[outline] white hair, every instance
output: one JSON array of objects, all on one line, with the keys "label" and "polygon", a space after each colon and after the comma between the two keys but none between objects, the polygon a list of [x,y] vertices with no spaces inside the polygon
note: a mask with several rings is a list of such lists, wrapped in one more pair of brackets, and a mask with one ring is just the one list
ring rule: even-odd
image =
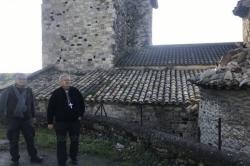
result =
[{"label": "white hair", "polygon": [[25,74],[21,73],[16,73],[15,76],[15,80],[18,80],[23,79],[27,80],[27,76]]},{"label": "white hair", "polygon": [[60,82],[64,80],[69,79],[70,81],[70,75],[66,73],[62,74],[59,76],[59,80]]}]

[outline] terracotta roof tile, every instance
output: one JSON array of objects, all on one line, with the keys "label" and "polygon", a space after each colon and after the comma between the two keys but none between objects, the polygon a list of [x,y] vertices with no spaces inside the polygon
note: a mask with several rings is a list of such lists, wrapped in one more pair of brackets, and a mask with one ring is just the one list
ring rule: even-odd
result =
[{"label": "terracotta roof tile", "polygon": [[[79,89],[87,102],[119,103],[130,104],[156,104],[165,105],[172,104],[176,105],[181,104],[188,104],[191,98],[199,96],[199,88],[186,81],[195,74],[202,72],[199,70],[180,70],[168,69],[160,70],[146,69],[142,70],[128,69],[111,69],[113,70],[103,71],[98,70],[75,75],[72,75],[72,85]],[[53,90],[59,87],[58,78],[61,72],[53,70],[40,74],[31,80],[30,85],[33,89],[36,99],[42,100],[49,98]]]}]

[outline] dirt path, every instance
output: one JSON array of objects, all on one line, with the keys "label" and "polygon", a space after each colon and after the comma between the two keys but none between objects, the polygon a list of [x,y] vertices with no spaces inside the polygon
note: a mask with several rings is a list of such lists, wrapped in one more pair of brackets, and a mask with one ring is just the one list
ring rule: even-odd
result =
[{"label": "dirt path", "polygon": [[[119,164],[112,161],[108,159],[96,156],[86,155],[81,155],[78,157],[79,161],[79,166],[119,166]],[[39,150],[39,155],[43,157],[44,159],[42,166],[55,166],[57,165],[56,158],[56,152],[51,150]],[[11,164],[9,152],[6,150],[0,150],[0,166],[10,166]],[[35,166],[39,164],[32,164],[30,163],[30,159],[27,153],[23,148],[20,153],[20,166]],[[68,162],[69,164],[67,165],[72,165]]]}]

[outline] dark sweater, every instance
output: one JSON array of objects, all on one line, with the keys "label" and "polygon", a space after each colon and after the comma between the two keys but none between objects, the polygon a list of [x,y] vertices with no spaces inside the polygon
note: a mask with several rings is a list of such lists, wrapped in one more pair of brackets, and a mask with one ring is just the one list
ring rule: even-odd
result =
[{"label": "dark sweater", "polygon": [[[4,90],[4,91],[1,96],[0,103],[0,112],[5,112],[6,110],[6,114],[7,118],[16,118],[14,114],[18,100],[14,91],[13,86],[11,86]],[[33,96],[32,89],[28,87],[27,90],[26,101],[25,103],[27,107],[27,111],[24,112],[24,116],[23,119],[29,119],[35,116],[34,100]],[[20,91],[25,90],[21,88],[20,88],[16,88]]]},{"label": "dark sweater", "polygon": [[65,90],[61,87],[60,87],[53,92],[52,95],[49,100],[47,115],[48,120],[48,124],[52,124],[55,117],[55,121],[58,122],[72,122],[77,121],[79,117],[82,117],[85,110],[84,100],[82,95],[77,88],[73,87],[70,87],[68,93],[70,100],[73,105],[73,106],[71,109],[70,107],[67,99]]}]

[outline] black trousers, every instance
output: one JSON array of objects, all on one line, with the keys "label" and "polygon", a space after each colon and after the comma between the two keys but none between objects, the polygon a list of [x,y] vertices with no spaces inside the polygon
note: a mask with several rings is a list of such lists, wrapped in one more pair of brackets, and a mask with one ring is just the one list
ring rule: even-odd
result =
[{"label": "black trousers", "polygon": [[67,134],[69,134],[70,140],[70,146],[69,155],[72,160],[76,160],[77,158],[79,142],[80,128],[80,121],[76,120],[78,121],[72,122],[56,122],[55,127],[56,134],[57,140],[57,154],[58,166],[65,166],[67,159],[67,150],[66,146],[67,138]]},{"label": "black trousers", "polygon": [[27,148],[28,153],[31,158],[35,158],[37,155],[37,151],[34,145],[34,141],[35,131],[34,127],[32,126],[32,122],[31,118],[30,120],[18,118],[14,118],[12,119],[8,119],[7,137],[9,141],[10,146],[9,151],[10,149],[10,154],[12,158],[12,161],[18,161],[20,157],[19,152],[19,139],[20,131],[21,131],[24,137],[26,142]]}]

